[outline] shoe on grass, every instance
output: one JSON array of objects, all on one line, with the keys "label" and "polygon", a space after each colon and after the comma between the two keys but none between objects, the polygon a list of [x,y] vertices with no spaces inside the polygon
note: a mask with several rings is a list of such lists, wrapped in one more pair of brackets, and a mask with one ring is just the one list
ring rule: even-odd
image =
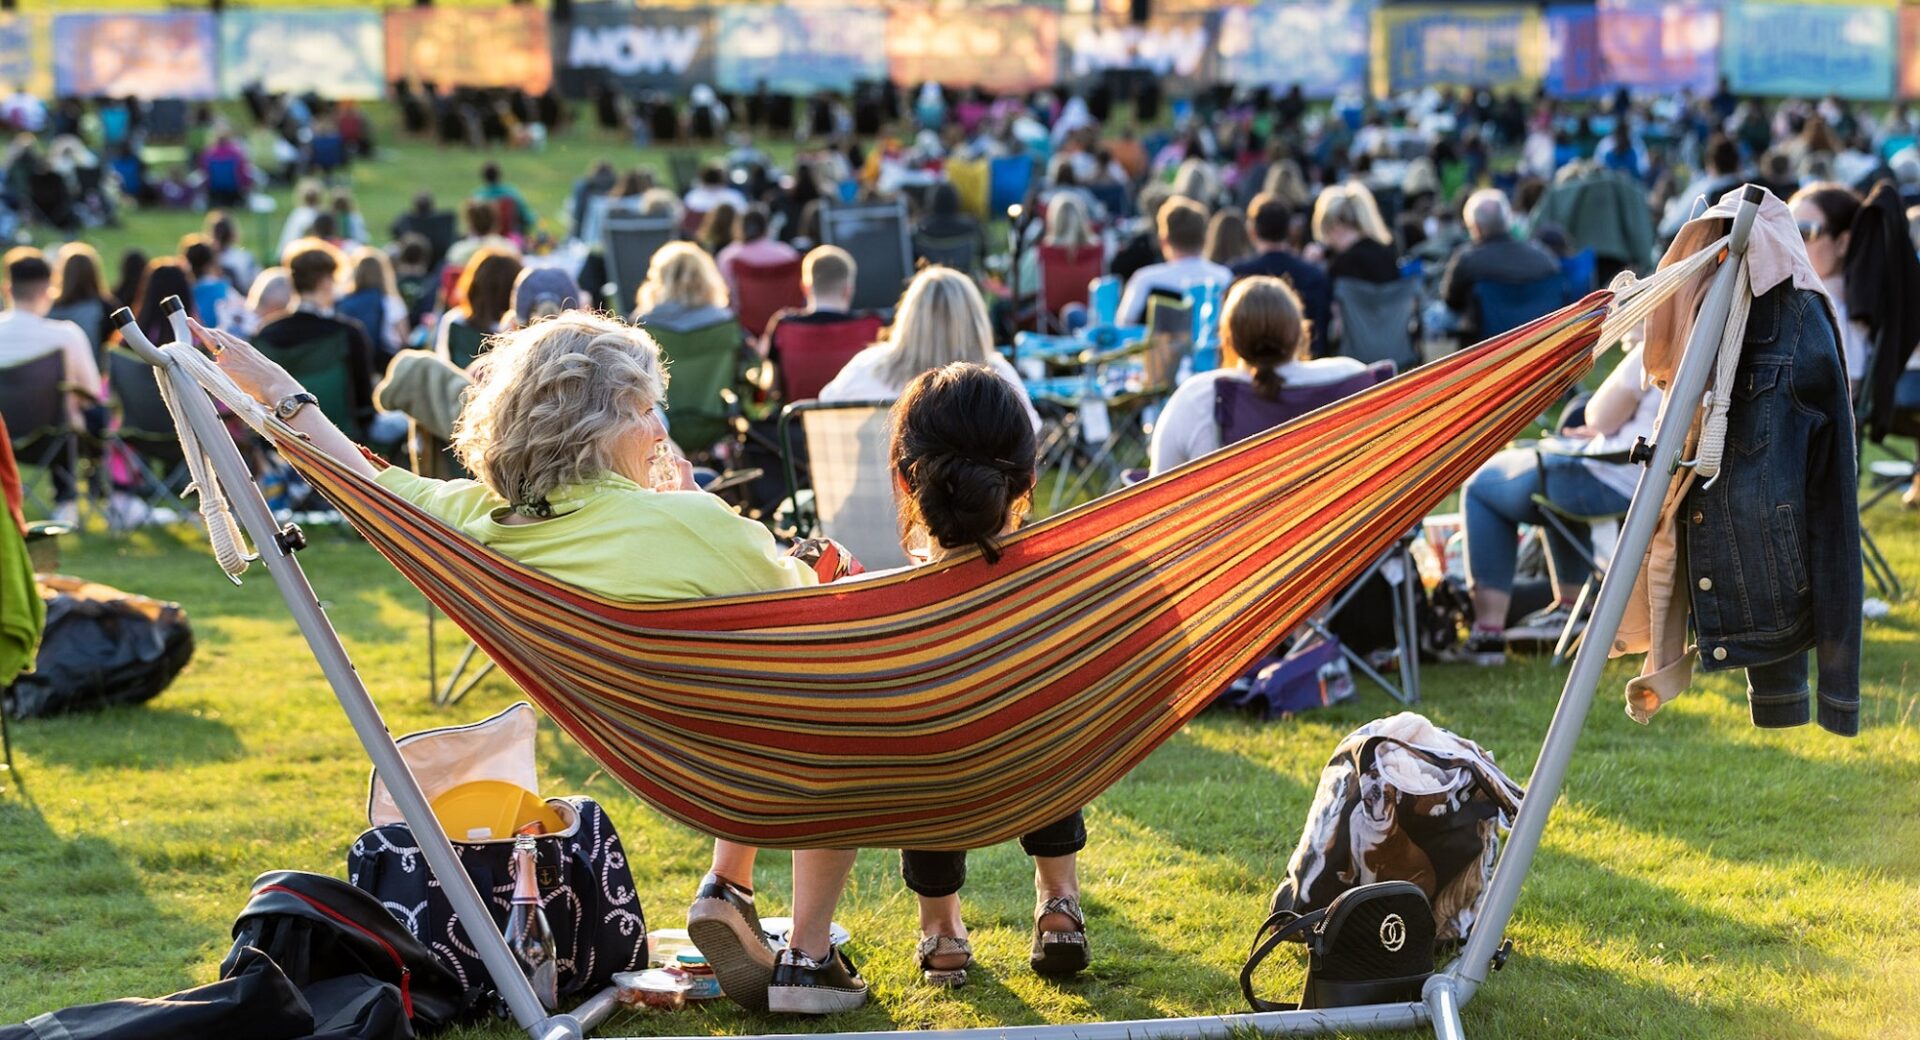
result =
[{"label": "shoe on grass", "polygon": [[866,1003],[869,988],[846,955],[834,946],[824,961],[817,961],[802,951],[789,947],[780,953],[767,994],[768,1009],[776,1013],[822,1015],[854,1010]]},{"label": "shoe on grass", "polygon": [[1503,632],[1476,629],[1471,631],[1464,643],[1449,654],[1450,660],[1480,667],[1500,667],[1506,663],[1506,640]]},{"label": "shoe on grass", "polygon": [[1522,618],[1519,623],[1503,632],[1506,643],[1553,643],[1559,640],[1573,614],[1571,604],[1557,602]]},{"label": "shoe on grass", "polygon": [[768,1009],[768,987],[775,968],[775,955],[764,934],[751,892],[709,872],[702,880],[687,916],[688,937],[712,968],[725,996],[749,1010],[762,1013]]}]

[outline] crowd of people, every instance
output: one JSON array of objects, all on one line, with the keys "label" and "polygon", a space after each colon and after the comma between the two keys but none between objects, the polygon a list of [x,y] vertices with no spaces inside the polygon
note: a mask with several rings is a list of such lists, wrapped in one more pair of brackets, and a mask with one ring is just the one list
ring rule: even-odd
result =
[{"label": "crowd of people", "polygon": [[[1837,100],[1769,105],[1727,92],[1575,107],[1506,93],[1434,91],[1390,103],[1310,109],[1295,92],[1204,91],[1174,123],[1127,124],[1117,102],[1059,91],[1000,98],[927,86],[861,137],[828,110],[826,134],[778,171],[743,128],[729,130],[731,151],[674,190],[655,169],[594,163],[562,205],[542,210],[489,162],[456,212],[423,195],[377,241],[349,193],[301,183],[269,267],[243,249],[223,211],[173,250],[121,258],[117,284],[85,244],[10,253],[0,365],[58,350],[77,430],[106,432],[101,373],[110,312],[122,302],[164,339],[163,299],[186,300],[198,334],[235,381],[346,465],[529,566],[615,599],[657,601],[813,585],[820,577],[757,522],[697,491],[692,464],[726,459],[735,428],[702,426],[702,401],[668,412],[668,363],[709,342],[770,375],[752,388],[768,400],[889,401],[900,526],[916,565],[977,548],[989,561],[1032,509],[1047,415],[1001,348],[1037,319],[1055,251],[1098,251],[1100,272],[1122,280],[1113,323],[1139,326],[1159,298],[1217,288],[1220,368],[1192,373],[1152,416],[1148,466],[1159,473],[1199,460],[1231,440],[1214,407],[1223,385],[1273,400],[1283,389],[1338,385],[1369,371],[1355,344],[1391,332],[1434,352],[1506,331],[1484,287],[1550,285],[1556,306],[1622,271],[1647,272],[1699,197],[1755,180],[1787,200],[1838,314],[1847,372],[1865,380],[1870,338],[1847,309],[1912,290],[1903,284],[1863,285],[1849,248],[1871,192],[1892,193],[1901,231],[1920,184],[1920,119],[1900,105],[1874,114]],[[1466,576],[1474,609],[1465,660],[1497,665],[1515,639],[1560,632],[1588,570],[1586,546],[1549,534],[1550,603],[1512,618],[1520,527],[1542,525],[1542,499],[1575,518],[1623,511],[1639,469],[1614,455],[1650,432],[1662,398],[1631,348],[1591,396],[1557,423],[1557,451],[1519,448],[1498,455],[1463,485]],[[689,914],[689,930],[732,999],[757,1010],[819,1014],[859,1006],[867,988],[827,931],[853,852],[814,849],[794,854],[794,933],[778,955],[762,937],[752,895],[753,849],[720,840]],[[882,314],[854,309],[861,258],[821,240],[821,210],[837,200],[907,197],[923,266]],[[1035,863],[1034,970],[1069,975],[1087,965],[1087,936],[1074,866],[1087,834],[1079,813],[1021,839]],[[906,851],[901,872],[919,898],[920,968],[930,984],[962,983],[973,958],[961,910],[962,853]],[[996,223],[945,174],[966,162],[1028,156],[1038,172],[998,256]],[[609,292],[603,227],[623,213],[665,218],[675,231],[629,299]],[[358,444],[392,455],[426,412],[454,416],[443,438],[471,480],[445,480],[368,462]],[[437,365],[454,400],[411,413],[393,409],[379,387],[402,363]],[[761,271],[797,264],[801,303],[748,323],[750,287]],[[1363,290],[1408,283],[1429,303],[1403,312],[1368,309]],[[1920,410],[1920,360],[1897,363],[1899,407]],[[1060,324],[1098,321],[1083,294]],[[69,512],[78,492],[68,471],[56,494]]]}]

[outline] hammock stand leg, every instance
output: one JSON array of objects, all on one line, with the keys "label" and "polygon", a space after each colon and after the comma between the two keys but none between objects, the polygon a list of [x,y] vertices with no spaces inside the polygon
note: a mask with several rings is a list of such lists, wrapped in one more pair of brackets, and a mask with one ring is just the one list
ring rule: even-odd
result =
[{"label": "hammock stand leg", "polygon": [[1458,958],[1426,983],[1424,994],[1436,1037],[1440,1040],[1464,1040],[1460,1010],[1507,955],[1503,937],[1556,801],[1654,531],[1667,490],[1683,465],[1686,435],[1704,395],[1731,307],[1751,227],[1766,193],[1749,185],[1733,223],[1728,256],[1713,278],[1661,411],[1656,439],[1633,496],[1593,609],[1505,848],[1499,857],[1479,916]]},{"label": "hammock stand leg", "polygon": [[[293,554],[301,543],[294,528],[281,529],[274,520],[235,444],[215,414],[210,398],[186,372],[178,368],[140,332],[130,311],[123,308],[113,316],[128,344],[170,383],[204,449],[241,525],[275,583],[374,766],[389,789],[456,913],[466,921],[492,921],[491,913],[458,858]],[[535,1040],[579,1040],[592,1024],[575,1015],[549,1013],[543,1008],[500,932],[488,926],[467,933],[517,1023]],[[164,301],[176,342],[190,343],[183,305],[176,296]],[[603,1017],[613,1009],[610,991],[590,1000],[581,1009]]]}]

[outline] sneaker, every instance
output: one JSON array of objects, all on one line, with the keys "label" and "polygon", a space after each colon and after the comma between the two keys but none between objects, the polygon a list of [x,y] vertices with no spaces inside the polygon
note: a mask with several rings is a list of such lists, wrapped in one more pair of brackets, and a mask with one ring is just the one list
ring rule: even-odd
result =
[{"label": "sneaker", "polygon": [[1502,632],[1474,629],[1459,650],[1454,653],[1453,660],[1481,667],[1499,667],[1506,663],[1506,640]]},{"label": "sneaker", "polygon": [[867,1001],[868,987],[846,955],[834,946],[824,964],[793,948],[782,950],[767,994],[768,1008],[778,1013],[821,1015],[858,1009]]},{"label": "sneaker", "polygon": [[1521,619],[1519,623],[1503,632],[1504,638],[1508,643],[1557,643],[1573,615],[1571,604],[1554,603]]},{"label": "sneaker", "polygon": [[687,916],[689,938],[712,968],[725,995],[750,1011],[763,1012],[768,1009],[768,986],[775,969],[775,955],[764,934],[751,893],[709,872],[702,880]]},{"label": "sneaker", "polygon": [[55,523],[77,529],[79,524],[79,516],[77,503],[72,501],[56,503],[52,508],[50,515],[50,520]]}]

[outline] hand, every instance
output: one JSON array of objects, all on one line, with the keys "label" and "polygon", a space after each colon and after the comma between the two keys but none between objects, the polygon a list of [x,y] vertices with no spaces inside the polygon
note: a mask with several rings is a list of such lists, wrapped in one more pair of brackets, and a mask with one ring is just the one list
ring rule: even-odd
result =
[{"label": "hand", "polygon": [[301,385],[279,365],[264,356],[246,340],[222,330],[209,329],[190,318],[189,326],[194,336],[213,357],[217,365],[246,393],[262,404],[271,407],[288,396],[303,391]]}]

